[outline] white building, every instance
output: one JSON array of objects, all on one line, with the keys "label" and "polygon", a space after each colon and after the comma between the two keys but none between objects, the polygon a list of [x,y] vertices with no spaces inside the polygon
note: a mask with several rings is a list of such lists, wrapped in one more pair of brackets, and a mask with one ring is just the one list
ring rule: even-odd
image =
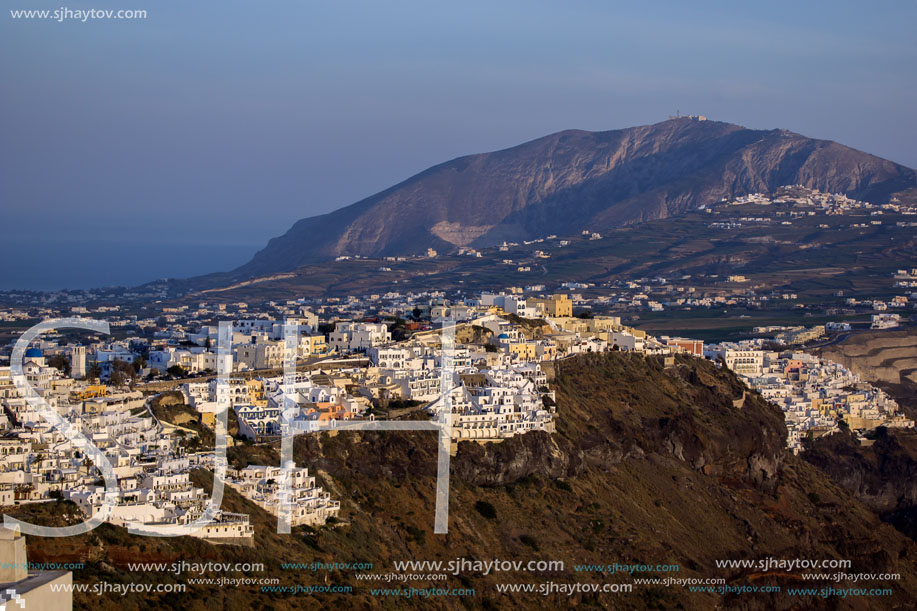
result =
[{"label": "white building", "polygon": [[725,351],[724,359],[727,367],[735,373],[749,377],[753,377],[760,376],[764,369],[764,351],[758,350],[730,350]]},{"label": "white building", "polygon": [[329,336],[329,343],[332,349],[342,352],[358,352],[365,351],[372,347],[383,345],[391,342],[391,335],[385,323],[370,323],[346,321],[336,323],[336,328]]},{"label": "white building", "polygon": [[85,346],[75,346],[71,348],[71,376],[78,379],[85,377],[87,372],[86,359],[87,351]]}]

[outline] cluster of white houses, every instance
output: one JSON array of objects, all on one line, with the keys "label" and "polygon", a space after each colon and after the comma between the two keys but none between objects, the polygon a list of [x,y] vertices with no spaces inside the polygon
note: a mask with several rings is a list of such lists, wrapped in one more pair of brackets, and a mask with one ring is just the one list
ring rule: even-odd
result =
[{"label": "cluster of white houses", "polygon": [[[789,446],[797,450],[804,435],[832,430],[841,417],[855,430],[887,426],[914,426],[899,414],[895,402],[838,365],[803,354],[767,352],[752,344],[705,347],[699,340],[655,336],[624,326],[616,316],[573,317],[573,301],[566,293],[533,298],[509,291],[451,303],[441,299],[423,305],[428,317],[455,323],[453,348],[446,353],[441,326],[413,324],[412,333],[395,342],[392,326],[371,318],[340,320],[320,332],[318,317],[299,303],[282,306],[291,315],[279,320],[247,318],[234,322],[232,332],[233,371],[226,382],[204,376],[179,384],[184,402],[195,410],[201,424],[215,430],[222,409],[231,409],[240,437],[259,443],[278,440],[284,418],[303,424],[376,418],[386,408],[425,409],[438,415],[447,406],[454,441],[496,442],[531,431],[554,432],[557,414],[548,374],[554,361],[585,352],[628,351],[654,355],[681,353],[721,357],[753,387],[783,408],[790,431]],[[68,355],[73,378],[65,376],[35,348],[26,352],[23,373],[46,403],[74,423],[108,457],[119,480],[119,503],[110,520],[126,526],[191,524],[201,517],[210,498],[191,478],[194,468],[215,468],[213,452],[189,453],[181,439],[196,432],[156,420],[147,405],[151,394],[77,378],[87,375],[87,354],[95,354],[95,363],[129,362],[138,356],[132,339],[101,344],[51,346],[56,355]],[[105,494],[97,471],[74,445],[46,423],[13,386],[8,367],[0,370],[0,504],[39,502],[58,497],[72,499],[88,516],[100,508]],[[171,334],[170,343],[147,351],[146,370],[165,371],[176,365],[186,372],[217,370],[218,327],[209,324]],[[341,505],[324,492],[305,468],[295,468],[292,476],[293,524],[317,525],[336,515]],[[282,476],[278,467],[254,465],[229,472],[226,483],[266,510],[277,514]],[[252,538],[247,516],[223,513],[197,535],[210,540],[236,541]],[[782,329],[796,339],[812,329]],[[280,373],[292,361],[302,366],[295,372]],[[284,337],[292,322],[296,324],[296,337]]]},{"label": "cluster of white houses", "polygon": [[754,340],[736,344],[711,345],[706,349],[709,355],[725,359],[725,364],[765,398],[779,406],[784,413],[788,432],[788,446],[795,452],[802,450],[802,441],[808,435],[823,435],[837,430],[839,420],[843,420],[851,430],[861,433],[880,426],[893,427],[914,427],[914,422],[900,413],[897,403],[881,390],[861,380],[856,374],[839,364],[807,353],[762,350]]},{"label": "cluster of white houses", "polygon": [[[373,408],[396,403],[414,409],[441,410],[446,388],[454,440],[498,441],[533,430],[554,432],[556,411],[544,364],[576,353],[621,350],[664,355],[677,350],[702,355],[702,343],[668,338],[656,339],[622,325],[618,317],[575,318],[568,295],[522,300],[506,293],[430,307],[430,314],[457,321],[454,351],[444,356],[440,329],[418,330],[405,341],[394,342],[388,325],[370,321],[338,321],[327,337],[318,332],[318,319],[304,308],[287,320],[242,319],[232,329],[234,373],[226,383],[206,378],[180,384],[185,403],[196,409],[202,425],[213,428],[224,405],[234,412],[239,436],[257,442],[276,440],[281,434],[281,414],[292,414],[293,420],[325,422],[376,417]],[[46,404],[75,424],[108,458],[119,481],[119,501],[110,521],[126,526],[191,524],[199,519],[210,498],[191,476],[194,468],[213,467],[213,453],[190,453],[181,441],[195,431],[157,420],[147,406],[151,394],[77,377],[88,375],[87,358],[94,353],[96,363],[129,362],[138,356],[132,339],[64,346],[43,343],[55,356],[68,355],[73,377],[63,375],[59,362],[52,367],[39,348],[28,349],[24,363],[25,377]],[[46,423],[14,387],[7,367],[0,372],[0,504],[39,502],[60,497],[72,500],[89,516],[100,509],[106,494],[99,472],[75,445]],[[183,346],[149,351],[146,367],[157,370],[177,365],[188,371],[216,369],[217,326],[204,326],[183,335]],[[339,504],[322,491],[305,469],[297,469],[293,478],[294,524],[318,524],[339,511]],[[228,483],[265,509],[277,512],[277,468],[254,466],[231,472]],[[225,513],[197,535],[209,539],[237,540],[252,536],[247,517]],[[279,369],[291,356],[312,368],[292,375],[237,376],[239,369]],[[291,345],[284,340],[284,325],[298,324],[298,334]],[[286,354],[286,345],[295,346],[295,355]]]},{"label": "cluster of white houses", "polygon": [[[240,435],[255,441],[275,440],[281,433],[281,412],[294,407],[293,420],[331,421],[373,418],[372,403],[411,402],[432,411],[440,410],[444,387],[448,392],[453,440],[497,441],[532,430],[554,431],[555,401],[541,364],[578,353],[617,350],[661,354],[684,351],[701,357],[703,342],[673,338],[654,339],[639,331],[622,326],[619,317],[578,318],[570,316],[571,303],[565,294],[537,302],[516,300],[510,295],[485,295],[479,303],[441,306],[435,314],[460,322],[453,351],[444,355],[440,330],[421,331],[402,342],[394,342],[386,325],[375,323],[338,323],[329,341],[335,355],[317,363],[312,371],[296,373],[295,380],[273,377],[231,380],[225,398],[231,404],[239,424]],[[204,423],[212,422],[220,401],[217,395],[221,387],[215,380],[183,384],[186,402],[201,412]],[[527,327],[502,308],[537,316]],[[348,364],[347,355],[365,356],[369,363]]]},{"label": "cluster of white houses", "polygon": [[[307,468],[292,468],[289,478],[292,500],[289,520],[291,526],[305,525],[312,526],[324,524],[329,518],[336,517],[340,509],[340,501],[330,499],[330,494],[316,485],[315,477],[310,476]],[[251,465],[241,469],[228,471],[226,483],[265,510],[273,514],[278,514],[283,476],[281,469],[277,467],[258,465]]]},{"label": "cluster of white houses", "polygon": [[[201,467],[213,468],[214,453],[187,453],[180,443],[183,431],[165,427],[148,411],[143,394],[138,391],[119,391],[110,387],[64,377],[58,369],[49,366],[40,350],[31,349],[26,352],[24,366],[27,380],[46,405],[71,422],[110,462],[118,484],[118,499],[107,521],[129,528],[151,529],[192,524],[203,515],[211,499],[191,478],[192,470]],[[105,487],[99,471],[86,456],[84,446],[67,438],[49,424],[21,395],[13,383],[9,368],[0,368],[0,505],[46,502],[58,498],[72,500],[88,517],[100,510],[105,500]],[[297,469],[293,477],[293,494],[300,506],[295,511],[298,523],[317,523],[334,514],[339,506],[317,487],[304,469]],[[218,511],[212,522],[188,534],[214,542],[246,543],[252,541],[253,531],[247,515]],[[253,467],[246,471],[246,480],[252,482]]]}]

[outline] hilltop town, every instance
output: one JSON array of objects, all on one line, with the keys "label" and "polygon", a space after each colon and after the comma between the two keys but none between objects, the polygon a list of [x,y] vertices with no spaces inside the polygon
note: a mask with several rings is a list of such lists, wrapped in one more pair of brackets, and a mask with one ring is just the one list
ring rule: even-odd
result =
[{"label": "hilltop town", "polygon": [[[863,434],[879,426],[913,427],[894,401],[841,366],[792,348],[851,328],[845,323],[793,328],[761,327],[758,339],[706,346],[698,339],[651,335],[623,323],[621,317],[582,309],[597,304],[577,294],[556,293],[535,297],[515,291],[448,300],[442,292],[263,303],[207,303],[163,307],[159,317],[143,320],[114,306],[42,308],[43,318],[66,314],[107,319],[117,338],[61,328],[43,335],[26,350],[18,389],[9,366],[0,367],[1,505],[70,499],[88,516],[101,509],[106,491],[97,471],[80,448],[48,423],[22,392],[25,382],[59,415],[73,422],[108,458],[117,474],[119,502],[109,521],[132,529],[191,524],[203,515],[210,498],[192,479],[194,469],[215,469],[214,438],[221,428],[220,414],[228,410],[232,430],[228,445],[275,444],[281,438],[284,412],[294,426],[438,415],[448,394],[453,453],[458,442],[496,443],[531,431],[554,432],[559,416],[551,379],[557,362],[579,354],[621,351],[666,361],[678,353],[713,360],[743,377],[749,385],[783,410],[789,431],[788,446],[798,453],[804,438],[828,433],[842,426]],[[318,525],[338,515],[341,503],[322,487],[305,464],[292,471],[293,525]],[[279,514],[281,471],[278,466],[247,464],[226,470],[226,483],[267,511]],[[249,543],[253,534],[246,515],[222,512],[194,535],[215,542]],[[454,325],[454,346],[444,351],[444,324]],[[220,320],[230,319],[229,345],[221,345]],[[222,355],[230,357],[223,377],[217,376]],[[735,397],[735,409],[741,409],[745,396]],[[6,317],[14,320],[20,312],[7,310]]]}]

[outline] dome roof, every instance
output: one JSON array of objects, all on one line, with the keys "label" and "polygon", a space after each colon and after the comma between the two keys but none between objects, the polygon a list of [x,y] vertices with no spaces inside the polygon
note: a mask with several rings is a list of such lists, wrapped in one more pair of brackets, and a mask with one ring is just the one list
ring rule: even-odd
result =
[{"label": "dome roof", "polygon": [[30,348],[25,351],[24,358],[39,358],[43,357],[43,353],[41,349],[35,348]]},{"label": "dome roof", "polygon": [[502,333],[497,336],[498,339],[509,339],[509,337],[506,333]]}]

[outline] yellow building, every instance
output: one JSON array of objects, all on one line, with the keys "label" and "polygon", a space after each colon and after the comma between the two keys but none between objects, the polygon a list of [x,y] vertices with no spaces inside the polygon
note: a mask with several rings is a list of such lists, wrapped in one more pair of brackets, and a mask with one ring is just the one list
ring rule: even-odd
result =
[{"label": "yellow building", "polygon": [[308,356],[322,356],[329,353],[329,349],[325,335],[316,335],[306,336],[302,338],[303,343],[308,340],[309,344],[308,352]]},{"label": "yellow building", "polygon": [[544,302],[545,315],[552,317],[568,317],[572,316],[572,302],[567,294],[554,294]]},{"label": "yellow building", "polygon": [[586,319],[571,317],[563,317],[565,318],[558,319],[554,321],[559,327],[565,331],[573,333],[579,333],[584,335],[590,332],[590,328],[589,321]]},{"label": "yellow building", "polygon": [[258,379],[247,379],[246,383],[249,400],[253,405],[266,405],[266,401],[264,395],[264,388],[263,381]]},{"label": "yellow building", "polygon": [[533,342],[520,342],[516,343],[508,344],[508,354],[525,361],[534,361],[536,357],[536,344]]},{"label": "yellow building", "polygon": [[646,337],[646,332],[642,330],[637,329],[628,327],[623,327],[623,330],[627,333],[632,335],[638,338],[645,339]]},{"label": "yellow building", "polygon": [[200,414],[201,423],[208,428],[215,429],[216,416],[216,412],[210,411],[201,411]]},{"label": "yellow building", "polygon": [[611,331],[621,328],[621,318],[617,316],[595,316],[589,320],[590,330],[594,332]]},{"label": "yellow building", "polygon": [[82,401],[94,398],[103,397],[108,395],[108,387],[103,385],[91,385],[73,393],[76,400]]}]

